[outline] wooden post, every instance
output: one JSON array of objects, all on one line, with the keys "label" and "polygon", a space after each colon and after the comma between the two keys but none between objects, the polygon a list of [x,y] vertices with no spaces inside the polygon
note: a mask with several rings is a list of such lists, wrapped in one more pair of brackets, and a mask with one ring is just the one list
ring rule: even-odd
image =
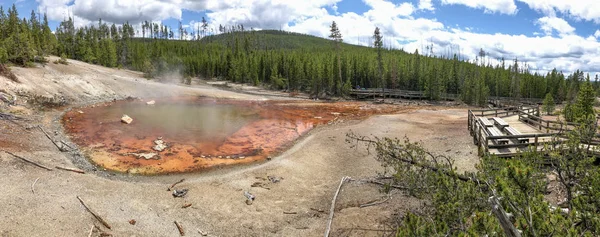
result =
[{"label": "wooden post", "polygon": [[538,145],[538,134],[535,134],[535,136],[534,143],[537,148]]}]

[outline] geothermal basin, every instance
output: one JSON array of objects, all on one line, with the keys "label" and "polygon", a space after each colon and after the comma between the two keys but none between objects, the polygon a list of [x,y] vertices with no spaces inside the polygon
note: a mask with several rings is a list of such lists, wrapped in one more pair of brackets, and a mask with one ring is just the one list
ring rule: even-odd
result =
[{"label": "geothermal basin", "polygon": [[[376,105],[354,102],[323,103],[308,101],[253,101],[218,99],[199,97],[157,99],[154,104],[149,105],[147,100],[133,99],[100,104],[69,110],[62,118],[63,125],[67,133],[93,163],[108,170],[126,173],[147,174],[145,175],[191,172],[203,170],[213,167],[248,163],[265,160],[281,152],[296,140],[316,126],[346,119],[359,119],[375,113],[394,113],[394,108],[384,105]],[[123,123],[120,118],[126,114],[134,120],[129,124]],[[158,148],[159,144],[166,145]]]}]

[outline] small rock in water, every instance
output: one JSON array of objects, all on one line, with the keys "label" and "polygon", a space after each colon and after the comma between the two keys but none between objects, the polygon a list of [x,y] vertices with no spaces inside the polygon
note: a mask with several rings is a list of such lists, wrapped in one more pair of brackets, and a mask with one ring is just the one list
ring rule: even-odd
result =
[{"label": "small rock in water", "polygon": [[155,150],[160,152],[161,151],[162,151],[167,148],[167,146],[164,142],[164,141],[159,138],[160,139],[155,140],[154,142],[156,145],[152,148]]},{"label": "small rock in water", "polygon": [[154,105],[156,102],[153,100],[146,102],[147,105]]},{"label": "small rock in water", "polygon": [[157,153],[131,153],[131,155],[133,155],[137,157],[138,158],[143,158],[147,160],[154,159],[158,160],[159,158]]},{"label": "small rock in water", "polygon": [[121,120],[123,123],[130,124],[133,120],[132,118],[127,115],[123,115],[121,119]]}]

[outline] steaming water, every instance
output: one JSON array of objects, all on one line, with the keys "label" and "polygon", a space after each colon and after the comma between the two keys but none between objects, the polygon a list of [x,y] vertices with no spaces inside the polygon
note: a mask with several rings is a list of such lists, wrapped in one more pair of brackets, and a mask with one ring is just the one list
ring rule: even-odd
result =
[{"label": "steaming water", "polygon": [[107,107],[103,112],[107,118],[114,119],[126,114],[133,118],[134,122],[129,125],[139,131],[151,131],[162,134],[164,138],[183,137],[187,137],[197,141],[217,139],[220,140],[237,131],[245,125],[260,118],[258,114],[249,108],[235,105],[215,104],[210,103],[202,104],[176,103],[159,103],[151,106],[138,103],[123,103]]}]

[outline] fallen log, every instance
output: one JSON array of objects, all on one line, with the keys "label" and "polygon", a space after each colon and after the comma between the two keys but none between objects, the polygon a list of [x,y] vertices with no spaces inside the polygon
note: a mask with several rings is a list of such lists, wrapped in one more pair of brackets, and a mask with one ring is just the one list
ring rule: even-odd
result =
[{"label": "fallen log", "polygon": [[77,169],[64,167],[59,166],[55,166],[55,168],[62,170],[69,171],[82,174],[85,174],[85,171]]},{"label": "fallen log", "polygon": [[82,199],[81,199],[78,195],[77,198],[85,208],[88,212],[89,212],[99,221],[103,224],[106,228],[111,229],[111,226],[99,215],[88,207]]},{"label": "fallen log", "polygon": [[180,234],[180,236],[185,236],[185,233],[183,227],[176,221],[174,221],[174,223],[176,226]]},{"label": "fallen log", "polygon": [[42,126],[38,125],[38,129],[39,127],[40,129],[45,135],[59,150],[59,151],[64,152],[66,151],[63,147],[58,145],[50,136],[43,128]]},{"label": "fallen log", "polygon": [[0,113],[0,120],[23,120],[25,119],[11,114],[4,113]]},{"label": "fallen log", "polygon": [[172,184],[167,190],[167,191],[171,191],[176,185],[181,183],[185,181],[185,179],[182,179]]},{"label": "fallen log", "polygon": [[335,204],[341,188],[344,182],[350,179],[350,177],[346,176],[342,178],[338,187],[332,200],[332,202],[328,219],[328,222],[324,236],[327,237],[328,237],[331,229],[331,225],[333,220],[335,208]]},{"label": "fallen log", "polygon": [[405,190],[409,188],[407,187],[401,186],[390,184],[385,183],[373,180],[367,180],[366,182],[368,183],[375,184],[386,187],[386,186],[389,187],[397,189]]},{"label": "fallen log", "polygon": [[359,205],[359,208],[370,207],[368,206],[373,206],[377,205],[382,204],[390,200],[390,197],[387,197],[387,198],[381,201],[376,201],[363,204]]},{"label": "fallen log", "polygon": [[4,152],[25,162],[36,166],[47,170],[50,171],[52,171],[52,168],[47,167],[38,163],[23,157],[17,155],[7,151],[4,151]]}]

